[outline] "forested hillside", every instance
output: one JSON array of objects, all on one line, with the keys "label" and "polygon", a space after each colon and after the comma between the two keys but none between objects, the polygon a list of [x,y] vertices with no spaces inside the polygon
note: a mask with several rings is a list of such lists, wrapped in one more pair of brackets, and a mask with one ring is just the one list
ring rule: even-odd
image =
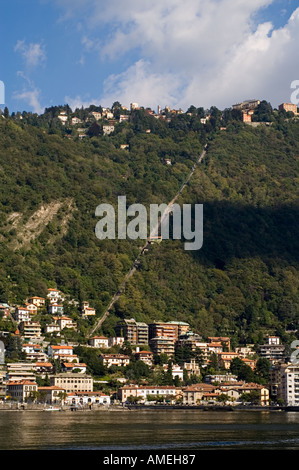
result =
[{"label": "forested hillside", "polygon": [[[215,114],[207,125],[202,125],[197,114],[183,114],[171,120],[160,122],[140,112],[129,122],[119,124],[111,135],[106,136],[97,131],[95,123],[85,139],[72,138],[57,122],[54,126],[47,113],[40,118],[25,116],[23,120],[10,117],[0,119],[0,161],[1,183],[0,206],[0,302],[21,303],[30,295],[45,296],[47,287],[57,287],[72,299],[80,302],[86,300],[102,315],[139,251],[140,241],[124,240],[98,240],[94,232],[96,223],[95,210],[100,203],[109,202],[116,206],[118,195],[125,195],[128,203],[168,203],[177,192],[207,142],[207,155],[181,196],[180,203],[204,204],[204,243],[200,251],[185,251],[182,241],[165,240],[144,254],[138,270],[132,278],[102,328],[103,334],[111,333],[118,318],[134,318],[139,321],[180,320],[189,322],[193,330],[205,337],[212,335],[229,335],[235,343],[259,342],[268,332],[287,336],[286,330],[297,330],[299,325],[298,270],[298,181],[299,122],[277,114],[271,119],[272,125],[248,126],[229,113]],[[65,312],[78,320],[83,338],[94,321],[79,319],[77,307],[68,305]],[[165,159],[171,159],[171,165],[165,165]]]}]

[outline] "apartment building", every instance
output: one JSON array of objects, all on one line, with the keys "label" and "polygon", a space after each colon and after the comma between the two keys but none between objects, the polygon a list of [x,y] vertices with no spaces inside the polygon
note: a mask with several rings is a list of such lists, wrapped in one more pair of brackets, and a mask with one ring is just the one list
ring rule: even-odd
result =
[{"label": "apartment building", "polygon": [[41,327],[39,322],[26,321],[22,321],[19,326],[20,331],[24,337],[25,338],[29,339],[38,338],[41,336]]},{"label": "apartment building", "polygon": [[89,392],[93,391],[93,380],[91,376],[85,374],[77,373],[70,373],[66,372],[66,373],[57,374],[50,377],[50,386],[54,386],[59,387],[63,389],[68,393],[75,392]]},{"label": "apartment building", "polygon": [[225,350],[229,352],[231,348],[230,338],[229,337],[225,337],[221,336],[221,337],[208,337],[209,343],[216,343],[220,342]]},{"label": "apartment building", "polygon": [[59,304],[57,303],[62,303],[64,300],[64,295],[57,289],[49,288],[48,291],[47,297],[50,303]]},{"label": "apartment building", "polygon": [[161,322],[156,322],[148,324],[149,330],[149,340],[159,337],[168,338],[174,343],[178,340],[179,333],[178,335],[179,329],[178,325],[175,321],[174,323],[168,322],[165,323]]},{"label": "apartment building", "polygon": [[268,359],[272,364],[274,364],[278,362],[282,362],[285,358],[285,346],[280,344],[280,340],[279,337],[273,336],[268,336],[265,344],[259,346],[258,353],[260,357]]},{"label": "apartment building", "polygon": [[199,335],[190,331],[186,333],[181,335],[180,334],[176,343],[176,348],[190,348],[191,351],[195,351],[198,348],[202,348],[203,344],[207,347],[207,343],[202,343],[202,337]]},{"label": "apartment building", "polygon": [[6,384],[6,389],[7,395],[19,402],[24,402],[30,399],[35,400],[38,389],[37,383],[35,381],[25,380],[17,381],[13,381],[9,380]]},{"label": "apartment building", "polygon": [[119,322],[118,322],[115,328],[116,334],[119,337],[123,337],[125,341],[127,341],[131,344],[148,344],[149,336],[149,328],[147,324],[142,322],[136,322],[135,319],[125,319]]},{"label": "apartment building", "polygon": [[168,354],[166,355],[170,356],[174,355],[175,349],[175,344],[172,338],[160,336],[159,336],[151,339],[150,338],[149,344],[151,349],[154,354],[159,355],[163,353]]},{"label": "apartment building", "polygon": [[299,364],[293,364],[281,364],[276,366],[277,370],[277,399],[282,399],[286,406],[299,406]]},{"label": "apartment building", "polygon": [[48,307],[48,313],[51,315],[63,315],[64,311],[64,308],[62,304],[55,303],[51,303]]}]

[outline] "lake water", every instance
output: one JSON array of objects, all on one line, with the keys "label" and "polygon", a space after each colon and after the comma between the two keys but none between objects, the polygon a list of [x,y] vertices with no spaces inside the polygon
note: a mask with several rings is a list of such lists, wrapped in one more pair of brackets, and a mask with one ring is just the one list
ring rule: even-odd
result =
[{"label": "lake water", "polygon": [[167,450],[236,449],[299,450],[299,413],[293,412],[265,411],[221,411],[179,410],[139,411],[113,411],[53,412],[27,411],[0,411],[0,450],[149,450]]}]

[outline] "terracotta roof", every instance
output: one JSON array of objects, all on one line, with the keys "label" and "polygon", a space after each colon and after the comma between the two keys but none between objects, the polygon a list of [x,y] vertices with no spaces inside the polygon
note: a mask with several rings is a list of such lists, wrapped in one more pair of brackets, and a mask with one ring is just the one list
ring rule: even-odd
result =
[{"label": "terracotta roof", "polygon": [[37,385],[37,383],[33,381],[27,380],[23,380],[19,381],[9,381],[8,380],[7,385]]},{"label": "terracotta roof", "polygon": [[84,367],[86,367],[86,364],[84,363],[64,363],[63,365],[68,368]]}]

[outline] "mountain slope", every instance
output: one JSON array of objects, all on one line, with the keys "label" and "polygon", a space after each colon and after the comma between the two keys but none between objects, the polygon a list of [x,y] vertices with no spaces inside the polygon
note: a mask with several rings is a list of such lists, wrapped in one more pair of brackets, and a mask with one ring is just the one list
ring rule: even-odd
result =
[{"label": "mountain slope", "polygon": [[[197,170],[180,198],[180,203],[204,204],[204,244],[200,251],[186,252],[181,241],[165,240],[143,256],[139,267],[102,327],[104,333],[112,332],[116,320],[125,316],[144,321],[176,319],[189,322],[192,328],[204,336],[215,334],[230,334],[236,342],[258,341],[265,332],[285,334],[285,328],[298,328],[298,170],[299,126],[297,122],[278,121],[270,127],[262,126],[253,129],[238,122],[228,123],[226,130],[208,134],[208,156]],[[67,139],[63,136],[33,125],[0,120],[0,172],[2,189],[0,200],[0,254],[1,258],[0,295],[2,301],[21,303],[30,295],[45,295],[47,287],[57,287],[77,301],[88,300],[101,316],[130,268],[142,243],[137,240],[98,240],[94,233],[96,223],[95,210],[98,204],[106,201],[116,206],[118,195],[126,195],[128,204],[139,201],[147,206],[152,203],[168,203],[182,184],[203,147],[202,129],[199,133],[186,121],[183,129],[159,126],[150,135],[132,125],[110,136],[96,136],[80,141]],[[74,307],[69,307],[69,315],[79,315]],[[163,164],[164,158],[171,158],[172,166]],[[119,148],[123,142],[129,145],[129,151]]]}]

